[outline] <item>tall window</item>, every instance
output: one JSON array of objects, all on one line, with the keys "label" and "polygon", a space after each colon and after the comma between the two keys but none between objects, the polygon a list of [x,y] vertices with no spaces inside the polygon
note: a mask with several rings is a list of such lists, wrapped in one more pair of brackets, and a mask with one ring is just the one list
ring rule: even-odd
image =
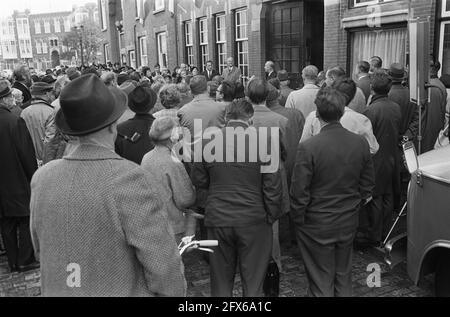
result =
[{"label": "tall window", "polygon": [[106,4],[106,0],[101,0],[101,26],[102,30],[108,29],[107,28],[107,21]]},{"label": "tall window", "polygon": [[28,38],[25,42],[26,46],[26,52],[27,54],[31,54],[31,42]]},{"label": "tall window", "polygon": [[130,50],[132,51],[129,51],[129,54],[130,66],[135,69],[137,68],[136,65],[136,55],[134,50]]},{"label": "tall window", "polygon": [[8,24],[9,32],[10,35],[13,35],[14,33],[14,21],[10,20]]},{"label": "tall window", "polygon": [[157,42],[158,60],[158,64],[162,67],[166,67],[168,66],[167,49],[167,37],[166,32],[162,32],[157,34]]},{"label": "tall window", "polygon": [[193,65],[194,63],[193,43],[192,30],[192,22],[190,21],[186,21],[188,22],[185,22],[185,38],[186,56],[186,60],[189,65]]},{"label": "tall window", "polygon": [[61,31],[61,27],[59,18],[55,18],[54,21],[55,34],[56,33],[60,33]]},{"label": "tall window", "polygon": [[244,84],[248,81],[249,70],[248,55],[248,45],[247,26],[248,28],[247,19],[247,9],[243,10],[239,10],[235,12],[235,19],[236,41],[238,61],[238,66],[241,70]]},{"label": "tall window", "polygon": [[161,11],[165,9],[165,5],[164,0],[154,0],[155,9],[154,11],[156,12]]},{"label": "tall window", "polygon": [[36,40],[35,42],[36,48],[37,55],[38,54],[42,54],[42,41],[38,40]]},{"label": "tall window", "polygon": [[48,52],[48,48],[47,43],[44,39],[42,42],[42,52],[43,54],[47,54]]},{"label": "tall window", "polygon": [[110,61],[109,55],[110,57],[109,48],[109,44],[104,44],[104,49],[105,63],[109,61]]},{"label": "tall window", "polygon": [[41,34],[41,25],[40,21],[35,21],[35,33],[37,34]]},{"label": "tall window", "polygon": [[140,58],[141,66],[148,66],[147,46],[147,41],[146,37],[140,37],[139,40],[139,44]]},{"label": "tall window", "polygon": [[208,46],[208,32],[207,19],[203,18],[199,20],[199,27],[200,51],[201,61],[200,68],[202,72],[205,69],[206,63],[209,59]]},{"label": "tall window", "polygon": [[51,32],[50,29],[50,24],[49,20],[45,20],[44,23],[44,31],[45,33],[49,33]]},{"label": "tall window", "polygon": [[445,21],[447,22],[442,22],[441,27],[440,37],[439,54],[439,59],[442,63],[441,75],[442,74],[450,74],[450,21]]},{"label": "tall window", "polygon": [[224,69],[227,67],[226,60],[227,56],[226,43],[226,30],[225,15],[218,15],[220,16],[216,16],[216,43],[217,53],[218,69],[220,73],[221,74],[222,74]]},{"label": "tall window", "polygon": [[70,32],[70,22],[68,17],[65,17],[64,20],[64,28],[65,32]]},{"label": "tall window", "polygon": [[136,10],[136,19],[140,18],[144,18],[145,16],[144,12],[145,6],[144,8],[146,0],[135,0]]}]

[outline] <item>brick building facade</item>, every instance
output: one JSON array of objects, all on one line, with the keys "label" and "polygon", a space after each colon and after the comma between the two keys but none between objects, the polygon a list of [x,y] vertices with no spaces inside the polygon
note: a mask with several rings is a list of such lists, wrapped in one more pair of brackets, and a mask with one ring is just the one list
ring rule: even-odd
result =
[{"label": "brick building facade", "polygon": [[325,30],[324,67],[328,68],[338,65],[345,67],[350,74],[354,73],[356,64],[360,60],[367,60],[372,56],[377,55],[384,59],[384,67],[389,67],[390,63],[399,62],[405,65],[408,64],[409,52],[408,41],[409,37],[408,24],[409,19],[430,18],[430,42],[429,53],[443,63],[443,71],[450,74],[450,1],[446,0],[366,0],[325,0]]},{"label": "brick building facade", "polygon": [[323,67],[323,1],[303,0],[299,1],[247,0],[229,0],[225,1],[209,0],[98,0],[101,16],[101,24],[107,39],[104,44],[106,61],[116,62],[121,61],[136,67],[147,65],[152,67],[157,63],[172,70],[178,65],[185,63],[197,66],[201,70],[209,59],[214,62],[216,69],[223,69],[227,57],[232,56],[246,77],[263,75],[263,67],[266,60],[274,60],[277,69],[287,69],[295,83],[298,79],[301,69],[311,63]]}]

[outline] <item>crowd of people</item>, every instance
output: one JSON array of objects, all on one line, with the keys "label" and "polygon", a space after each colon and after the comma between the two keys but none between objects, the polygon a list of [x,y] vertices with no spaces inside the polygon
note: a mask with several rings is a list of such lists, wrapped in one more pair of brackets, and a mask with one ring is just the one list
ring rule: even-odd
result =
[{"label": "crowd of people", "polygon": [[[244,81],[240,70],[230,57],[222,74],[215,70],[210,60],[201,74],[197,68],[182,64],[172,72],[157,65],[136,70],[119,64],[85,67],[61,67],[38,74],[23,65],[14,70],[11,78],[0,79],[0,227],[3,246],[11,272],[23,272],[41,267],[43,296],[186,296],[186,286],[183,261],[177,248],[195,237],[219,241],[209,258],[212,296],[232,296],[235,275],[239,267],[245,297],[277,296],[277,286],[268,287],[269,272],[283,272],[279,234],[279,220],[287,216],[304,262],[309,284],[308,296],[351,296],[352,251],[355,245],[379,246],[386,236],[395,214],[405,199],[409,175],[402,163],[399,143],[413,141],[422,153],[432,150],[446,124],[449,77],[437,78],[439,62],[430,62],[430,103],[422,105],[422,128],[419,132],[419,107],[410,101],[407,70],[397,62],[384,70],[381,58],[375,57],[357,64],[358,74],[353,78],[339,65],[322,72],[311,64],[302,70],[303,87],[292,87],[287,70],[276,71],[273,61],[265,63],[266,78],[252,77],[248,82]],[[185,134],[193,136],[188,146],[181,146],[185,152],[196,146],[196,123],[200,119],[202,132],[212,129],[223,132],[220,137],[201,139],[202,150],[214,148],[214,160],[184,161],[173,154],[186,139]],[[261,172],[261,167],[269,164],[261,154],[264,144],[278,145],[270,148],[280,162],[275,171]],[[246,132],[234,136],[230,146],[228,130]],[[263,133],[264,129],[276,129],[275,137]],[[244,144],[244,159],[235,159]],[[259,154],[252,160],[252,151]]]}]

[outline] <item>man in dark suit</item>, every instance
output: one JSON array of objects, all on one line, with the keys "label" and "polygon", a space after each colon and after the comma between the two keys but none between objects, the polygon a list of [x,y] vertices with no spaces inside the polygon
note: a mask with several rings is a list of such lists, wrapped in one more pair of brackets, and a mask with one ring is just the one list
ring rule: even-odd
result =
[{"label": "man in dark suit", "polygon": [[373,200],[367,209],[368,227],[368,237],[370,242],[375,245],[379,245],[386,236],[392,223],[393,210],[400,202],[394,199],[400,197],[400,167],[398,146],[400,134],[401,114],[400,106],[388,98],[392,83],[389,75],[382,71],[378,71],[373,74],[371,79],[372,95],[372,101],[364,115],[368,117],[372,124],[374,134],[379,144],[379,150],[373,157],[375,172],[375,176],[376,184],[373,195]]},{"label": "man in dark suit", "polygon": [[358,72],[356,84],[363,92],[366,98],[367,103],[371,93],[370,81],[370,77],[369,73],[370,69],[370,64],[366,61],[360,61],[358,64]]},{"label": "man in dark suit", "polygon": [[205,76],[208,82],[212,81],[215,76],[219,75],[218,71],[214,70],[213,67],[213,63],[212,61],[208,61],[206,64],[206,69],[201,75]]},{"label": "man in dark suit", "polygon": [[154,145],[149,136],[149,132],[155,119],[150,113],[154,106],[157,100],[157,95],[152,89],[139,86],[129,94],[129,108],[136,113],[135,117],[118,125],[118,136],[115,145],[116,153],[123,157],[140,165],[144,156],[154,148]]},{"label": "man in dark suit", "polygon": [[10,109],[16,104],[8,81],[0,80],[0,146],[2,150],[0,154],[0,222],[2,238],[7,254],[10,271],[25,271],[38,268],[34,255],[29,227],[30,217],[30,183],[33,175],[37,168],[37,163],[33,143],[24,120],[11,113]]},{"label": "man in dark suit", "polygon": [[[205,224],[208,231],[208,239],[218,240],[219,244],[214,253],[210,255],[211,291],[212,297],[231,297],[237,265],[239,265],[242,279],[244,297],[263,297],[263,285],[272,250],[272,223],[280,217],[281,181],[279,170],[262,172],[263,165],[257,148],[251,145],[261,145],[259,132],[249,124],[254,112],[252,105],[245,99],[238,99],[227,106],[226,113],[227,127],[218,131],[213,143],[217,144],[216,138],[221,138],[224,150],[208,159],[204,156],[204,163],[195,163],[191,175],[195,186],[209,190],[206,206]],[[234,153],[230,159],[230,153]]]},{"label": "man in dark suit", "polygon": [[346,130],[339,122],[344,112],[346,101],[345,96],[333,88],[328,87],[319,91],[315,102],[318,109],[317,113],[323,127],[320,134],[300,144],[298,148],[296,163],[293,174],[291,190],[291,212],[296,228],[297,238],[309,281],[308,296],[352,296],[352,281],[351,277],[353,241],[356,233],[360,205],[370,200],[374,183],[374,171],[368,143],[361,137]]},{"label": "man in dark suit", "polygon": [[277,73],[275,70],[275,65],[273,61],[267,61],[264,68],[266,73],[266,80],[274,79],[277,78]]},{"label": "man in dark suit", "polygon": [[227,66],[223,71],[223,72],[222,76],[225,81],[229,81],[234,83],[239,82],[241,81],[242,73],[239,67],[234,66],[234,59],[230,56],[227,60]]}]

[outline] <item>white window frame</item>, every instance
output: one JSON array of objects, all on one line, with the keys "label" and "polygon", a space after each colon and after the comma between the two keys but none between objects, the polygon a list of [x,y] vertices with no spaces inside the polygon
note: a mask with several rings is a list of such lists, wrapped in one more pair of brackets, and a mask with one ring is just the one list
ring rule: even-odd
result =
[{"label": "white window frame", "polygon": [[140,60],[141,66],[148,66],[148,60],[147,41],[147,37],[145,36],[141,36],[143,37],[139,37],[139,44]]},{"label": "white window frame", "polygon": [[106,4],[106,0],[101,0],[101,4],[100,2],[101,8],[100,7],[101,13],[101,29],[104,30],[102,31],[107,30],[107,15]]},{"label": "white window frame", "polygon": [[138,68],[137,67],[136,62],[136,54],[135,50],[131,50],[128,52],[129,60],[129,66],[133,68],[134,69]]},{"label": "white window frame", "polygon": [[44,39],[42,42],[42,53],[44,54],[48,54],[48,46],[46,41]]},{"label": "white window frame", "polygon": [[373,0],[362,3],[356,3],[356,0],[352,0],[352,6],[356,8],[357,7],[363,7],[372,5],[386,3],[386,2],[397,1],[395,0]]},{"label": "white window frame", "polygon": [[[242,78],[245,84],[248,80],[249,73],[248,75],[249,66],[248,61],[249,61],[248,42],[248,10],[246,9],[235,10],[235,35],[237,51],[238,61],[237,65],[241,70],[242,74]],[[239,29],[245,30],[245,37],[239,37]],[[242,22],[242,17],[245,16],[245,23],[238,24],[238,15],[241,15],[240,22]],[[240,51],[240,45],[244,46],[246,41],[247,51],[244,50]],[[240,57],[245,54],[247,55],[247,64],[245,64],[243,59]]]},{"label": "white window frame", "polygon": [[450,11],[446,11],[446,9],[447,1],[450,1],[448,0],[442,0],[442,17],[450,17]]},{"label": "white window frame", "polygon": [[[162,67],[167,67],[168,65],[167,36],[167,32],[159,32],[161,33],[157,33],[156,40],[157,38],[157,50],[158,64]],[[165,45],[163,45],[163,40],[162,42],[163,35],[165,39]],[[165,62],[167,63],[164,63],[164,53],[166,57]]]},{"label": "white window frame", "polygon": [[42,26],[40,21],[36,21],[34,22],[35,26],[35,34],[41,34],[42,32]]},{"label": "white window frame", "polygon": [[110,46],[107,42],[107,44],[104,44],[104,49],[105,59],[105,63],[109,61],[110,61],[109,56],[110,56],[110,52],[109,51]]},{"label": "white window frame", "polygon": [[185,21],[184,24],[185,41],[186,51],[186,60],[188,65],[193,65],[194,63],[193,41],[193,36],[192,21]]},{"label": "white window frame", "polygon": [[42,42],[41,40],[37,40],[35,41],[36,49],[36,53],[38,54],[42,54]]},{"label": "white window frame", "polygon": [[154,12],[153,12],[154,14],[165,10],[165,0],[154,0],[154,4],[155,8],[154,7]]},{"label": "white window frame", "polygon": [[208,22],[206,17],[199,19],[199,43],[201,60],[201,64],[199,68],[201,71],[205,71],[206,63],[209,59],[208,43]]},{"label": "white window frame", "polygon": [[224,69],[227,67],[226,58],[227,60],[227,55],[226,32],[226,18],[225,14],[220,14],[215,17],[216,35],[217,62],[218,68],[219,73],[222,74]]},{"label": "white window frame", "polygon": [[70,32],[71,30],[70,21],[68,17],[65,17],[64,20],[64,31],[66,32]]},{"label": "white window frame", "polygon": [[47,34],[51,33],[51,28],[50,21],[48,20],[44,20],[44,33]]},{"label": "white window frame", "polygon": [[[439,47],[439,62],[440,60],[443,64],[443,57],[444,45],[444,41],[445,33],[444,35],[445,27],[446,25],[450,25],[450,21],[445,21],[441,22],[440,32]],[[442,66],[439,72],[439,76],[443,75],[442,74]],[[444,2],[443,4],[445,4]]]},{"label": "white window frame", "polygon": [[61,26],[60,19],[58,18],[54,18],[54,25],[55,33],[61,33]]}]

